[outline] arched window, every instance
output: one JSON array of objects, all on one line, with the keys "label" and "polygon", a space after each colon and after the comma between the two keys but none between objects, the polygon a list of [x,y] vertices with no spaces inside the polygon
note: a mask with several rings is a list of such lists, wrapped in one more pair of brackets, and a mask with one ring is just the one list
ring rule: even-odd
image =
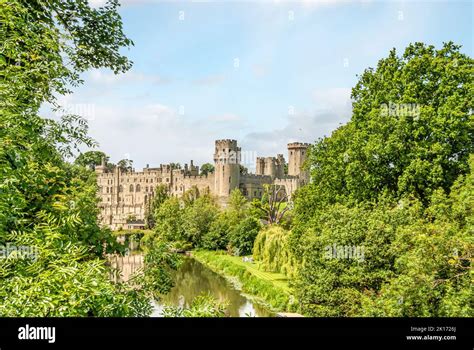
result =
[{"label": "arched window", "polygon": [[148,186],[145,187],[145,192],[148,192]]},{"label": "arched window", "polygon": [[119,185],[119,192],[123,192],[123,186],[121,185]]},{"label": "arched window", "polygon": [[136,192],[140,192],[140,186],[138,183],[136,186],[136,191],[135,189]]},{"label": "arched window", "polygon": [[133,192],[134,186],[132,185],[130,185],[129,190],[131,192]]}]

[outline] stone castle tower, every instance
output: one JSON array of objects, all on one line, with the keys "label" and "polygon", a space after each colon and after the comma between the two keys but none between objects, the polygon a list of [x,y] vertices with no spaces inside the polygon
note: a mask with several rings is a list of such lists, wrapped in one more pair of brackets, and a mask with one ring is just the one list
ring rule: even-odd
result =
[{"label": "stone castle tower", "polygon": [[182,169],[172,168],[170,164],[162,164],[155,168],[147,166],[141,172],[134,169],[124,170],[114,166],[107,166],[105,159],[95,169],[97,178],[101,224],[113,229],[128,228],[144,228],[146,213],[155,194],[157,186],[165,186],[171,196],[180,197],[192,188],[197,188],[200,193],[209,193],[217,198],[220,204],[225,206],[232,190],[238,188],[249,201],[260,197],[264,194],[266,185],[274,185],[284,190],[279,194],[289,200],[297,189],[307,183],[308,179],[307,173],[302,168],[309,144],[303,143],[288,143],[288,174],[284,174],[286,162],[283,155],[279,154],[275,157],[257,157],[256,162],[256,174],[249,173],[241,174],[240,170],[241,156],[241,149],[238,145],[236,140],[224,139],[215,141],[214,163],[215,167],[214,172],[208,173],[200,173],[199,167],[194,165],[192,159],[189,167],[186,163]]},{"label": "stone castle tower", "polygon": [[288,144],[288,155],[289,159],[288,164],[288,176],[297,176],[303,179],[308,179],[308,173],[302,169],[305,160],[307,155],[307,149],[310,145],[307,143],[294,142]]},{"label": "stone castle tower", "polygon": [[226,140],[215,140],[215,147],[214,159],[215,167],[214,173],[215,187],[215,194],[219,197],[227,197],[234,188],[239,188],[240,178],[240,155],[241,149],[237,145],[237,140],[224,139]]}]

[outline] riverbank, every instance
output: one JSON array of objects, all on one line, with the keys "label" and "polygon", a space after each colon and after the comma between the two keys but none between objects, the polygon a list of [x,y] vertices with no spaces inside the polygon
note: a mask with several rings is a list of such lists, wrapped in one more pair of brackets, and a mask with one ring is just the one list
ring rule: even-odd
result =
[{"label": "riverbank", "polygon": [[191,253],[194,258],[215,272],[222,275],[245,293],[251,296],[261,300],[275,311],[295,311],[295,305],[292,304],[293,298],[291,294],[291,289],[288,284],[288,280],[285,275],[278,273],[264,272],[258,269],[255,263],[242,261],[242,257],[230,256],[224,252],[214,251],[204,251],[194,251]]}]

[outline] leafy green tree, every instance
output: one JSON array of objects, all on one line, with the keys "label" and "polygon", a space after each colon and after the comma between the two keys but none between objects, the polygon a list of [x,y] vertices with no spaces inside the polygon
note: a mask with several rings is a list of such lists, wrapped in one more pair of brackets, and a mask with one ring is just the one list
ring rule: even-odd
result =
[{"label": "leafy green tree", "polygon": [[102,161],[103,158],[107,164],[109,158],[104,152],[98,151],[88,151],[83,153],[82,153],[76,158],[75,163],[75,164],[92,169],[95,169],[96,166],[101,165]]},{"label": "leafy green tree", "polygon": [[247,214],[248,209],[249,205],[247,200],[239,189],[233,189],[230,195],[228,206],[227,210],[232,217],[235,223],[243,219]]},{"label": "leafy green tree", "polygon": [[123,172],[127,172],[132,171],[133,167],[133,160],[126,159],[122,159],[117,163],[117,167]]},{"label": "leafy green tree", "polygon": [[271,226],[267,226],[259,231],[253,246],[253,258],[258,264],[259,268],[265,271],[281,273],[293,278],[297,267],[297,260],[293,254],[290,245],[290,232],[278,225],[273,225]]},{"label": "leafy green tree", "polygon": [[468,156],[473,153],[472,105],[473,77],[473,60],[460,52],[458,46],[448,42],[440,49],[418,43],[408,46],[400,58],[393,49],[387,58],[380,60],[376,69],[367,69],[352,92],[353,114],[351,121],[311,147],[306,164],[311,173],[311,183],[296,192],[294,218],[289,243],[293,256],[298,257],[298,271],[295,283],[296,295],[304,313],[315,316],[472,316],[472,307],[467,300],[470,293],[468,273],[473,249],[468,233],[472,225],[472,166],[469,174]]},{"label": "leafy green tree", "polygon": [[214,166],[211,164],[209,163],[205,163],[201,166],[200,171],[201,175],[207,175],[214,172]]},{"label": "leafy green tree", "polygon": [[183,218],[183,231],[187,241],[192,243],[196,247],[200,247],[202,244],[202,239],[204,235],[208,233],[213,222],[217,216],[219,210],[213,198],[207,195],[198,198],[190,205],[185,208]]},{"label": "leafy green tree", "polygon": [[367,204],[350,207],[337,204],[327,207],[313,218],[312,230],[305,235],[301,244],[306,247],[302,251],[303,261],[295,285],[298,299],[305,313],[315,316],[377,316],[422,317],[473,316],[473,309],[468,300],[471,288],[469,273],[474,248],[468,231],[472,224],[472,178],[471,173],[467,179],[461,176],[448,197],[440,190],[435,192],[431,199],[431,205],[425,209],[419,200],[407,198],[395,203],[380,200],[376,208]]},{"label": "leafy green tree", "polygon": [[183,222],[184,210],[181,206],[180,200],[175,197],[171,197],[166,199],[155,212],[155,231],[158,239],[166,241],[175,241],[184,240],[185,238],[183,230]]},{"label": "leafy green tree", "polygon": [[384,191],[397,198],[411,193],[425,203],[434,191],[440,187],[448,191],[458,176],[467,172],[467,158],[474,148],[472,117],[474,102],[472,97],[474,69],[473,59],[459,52],[459,46],[447,42],[439,51],[420,42],[408,46],[400,57],[393,48],[387,58],[381,59],[375,68],[366,69],[352,91],[353,115],[350,122],[336,130],[331,136],[320,140],[310,148],[308,163],[311,174],[313,191],[318,192],[314,199],[317,203],[374,200]]},{"label": "leafy green tree", "polygon": [[234,255],[242,256],[251,254],[254,244],[255,239],[257,236],[261,227],[260,222],[254,218],[248,217],[231,229],[229,237],[229,250],[233,252]]},{"label": "leafy green tree", "polygon": [[228,245],[231,231],[243,220],[247,217],[249,205],[245,197],[244,197],[239,189],[234,189],[230,195],[228,206],[219,212],[215,219],[211,224],[208,232],[203,235],[201,246],[203,248],[213,250],[226,249]]},{"label": "leafy green tree", "polygon": [[154,228],[155,224],[155,213],[160,207],[169,197],[169,190],[167,186],[163,184],[159,184],[154,190],[153,198],[149,205],[146,209],[145,218],[146,224],[148,229]]},{"label": "leafy green tree", "polygon": [[[90,170],[68,164],[64,159],[71,156],[79,145],[92,147],[96,144],[87,134],[87,122],[80,117],[64,113],[56,98],[67,93],[81,82],[79,74],[91,68],[110,67],[115,73],[124,72],[130,68],[131,62],[119,53],[119,49],[130,46],[132,42],[123,34],[121,20],[117,11],[118,1],[111,0],[102,8],[92,9],[85,0],[44,1],[0,0],[0,124],[0,245],[7,247],[6,258],[0,260],[0,316],[146,316],[151,312],[147,285],[137,287],[122,283],[112,283],[103,253],[114,251],[114,239],[110,232],[99,227],[97,223],[96,192],[97,188]],[[59,121],[39,117],[38,112],[41,104],[49,102],[57,112],[63,114]],[[166,273],[166,266],[156,266],[155,272]],[[162,291],[172,286],[164,282]]]},{"label": "leafy green tree", "polygon": [[227,248],[229,238],[229,234],[234,224],[232,219],[229,215],[227,211],[219,212],[210,226],[208,232],[203,235],[200,246],[205,249],[212,250],[222,250]]}]

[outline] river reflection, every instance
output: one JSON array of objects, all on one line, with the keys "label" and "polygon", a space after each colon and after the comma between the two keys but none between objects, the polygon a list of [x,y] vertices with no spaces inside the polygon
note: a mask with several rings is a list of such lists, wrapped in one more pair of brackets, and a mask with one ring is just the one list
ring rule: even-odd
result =
[{"label": "river reflection", "polygon": [[226,279],[212,271],[197,261],[189,257],[185,257],[183,262],[174,277],[175,285],[169,293],[161,299],[159,303],[154,303],[154,311],[151,317],[160,317],[162,311],[163,305],[183,305],[188,306],[195,297],[203,293],[209,293],[218,300],[227,302],[227,312],[229,316],[238,317],[256,316],[259,317],[270,317],[275,315],[257,304],[252,302],[240,294]]}]

